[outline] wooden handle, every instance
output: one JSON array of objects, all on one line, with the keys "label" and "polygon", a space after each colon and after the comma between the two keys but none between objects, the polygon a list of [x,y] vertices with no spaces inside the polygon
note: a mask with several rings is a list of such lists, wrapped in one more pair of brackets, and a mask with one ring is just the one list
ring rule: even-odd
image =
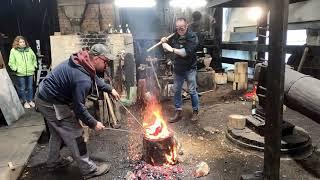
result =
[{"label": "wooden handle", "polygon": [[110,99],[108,94],[104,92],[103,95],[104,93],[104,97],[107,102],[110,112],[113,123],[113,125],[116,125],[117,124],[117,120],[114,112],[113,106]]},{"label": "wooden handle", "polygon": [[[162,44],[161,40],[160,42],[159,42],[148,49],[147,48],[147,52],[149,52],[158,46]],[[170,39],[175,33],[171,34],[165,38]]]},{"label": "wooden handle", "polygon": [[302,68],[304,63],[307,58],[307,56],[309,49],[307,46],[304,50],[304,52],[299,64],[297,71],[300,72],[301,72]]}]

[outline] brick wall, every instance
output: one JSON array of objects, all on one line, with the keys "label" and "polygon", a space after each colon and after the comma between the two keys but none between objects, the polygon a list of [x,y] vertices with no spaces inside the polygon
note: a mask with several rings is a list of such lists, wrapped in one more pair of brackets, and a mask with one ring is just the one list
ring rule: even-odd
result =
[{"label": "brick wall", "polygon": [[60,32],[63,34],[72,34],[73,32],[73,31],[70,21],[66,16],[63,11],[64,11],[62,7],[58,7],[58,14],[59,20]]},{"label": "brick wall", "polygon": [[[85,5],[80,5],[84,8],[80,8],[79,9],[79,4],[73,4],[75,5],[70,4],[64,5],[62,0],[62,1],[58,6],[58,12],[60,28],[60,32],[65,35],[67,34],[80,33],[78,32],[87,33],[102,32],[107,31],[108,25],[109,24],[113,24],[113,6],[112,2],[97,4],[88,4],[86,9],[85,10]],[[80,24],[80,29],[76,28],[72,25],[71,21],[73,21],[76,19],[71,19],[71,17],[67,17],[66,14],[83,14],[84,12],[83,19],[79,17],[78,21],[83,23]]]},{"label": "brick wall", "polygon": [[[90,48],[93,45],[98,43],[105,44],[111,54],[115,57],[123,50],[127,53],[134,54],[133,43],[133,39],[131,34],[117,34],[95,33],[78,33],[80,34],[66,35],[62,35],[50,36],[51,51],[52,59],[52,67],[53,67],[59,64],[63,61],[67,59],[71,54],[76,52],[86,47]],[[117,59],[114,59],[115,69],[119,64]]]},{"label": "brick wall", "polygon": [[90,33],[92,34],[80,34],[80,43],[82,47],[90,47],[95,44],[99,43],[102,44],[106,44],[107,38],[107,34],[100,34],[96,33],[98,34]]}]

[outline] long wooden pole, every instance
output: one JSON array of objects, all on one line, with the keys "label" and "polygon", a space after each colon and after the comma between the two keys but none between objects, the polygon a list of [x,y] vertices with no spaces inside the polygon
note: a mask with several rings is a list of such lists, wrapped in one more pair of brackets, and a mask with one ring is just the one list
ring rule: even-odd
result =
[{"label": "long wooden pole", "polygon": [[[161,40],[160,42],[159,42],[151,47],[147,49],[147,52],[149,52],[155,48],[162,44]],[[170,39],[175,33],[171,34],[165,38]]]}]

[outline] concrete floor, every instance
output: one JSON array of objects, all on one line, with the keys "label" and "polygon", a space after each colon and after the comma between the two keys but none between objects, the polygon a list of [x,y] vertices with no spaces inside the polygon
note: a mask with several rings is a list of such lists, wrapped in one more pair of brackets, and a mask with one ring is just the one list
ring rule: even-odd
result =
[{"label": "concrete floor", "polygon": [[[199,162],[204,161],[209,165],[210,171],[209,175],[198,179],[213,179],[217,180],[228,179],[228,180],[239,179],[240,175],[263,170],[263,153],[240,148],[228,141],[225,136],[227,118],[229,114],[239,114],[248,115],[250,112],[251,102],[240,101],[238,96],[231,91],[231,86],[227,85],[218,87],[217,91],[203,95],[201,98],[201,109],[200,120],[197,124],[190,121],[191,114],[190,101],[186,101],[184,107],[184,120],[169,125],[174,131],[176,137],[182,146],[183,154],[179,156],[180,163],[176,166],[182,168],[183,172],[176,174],[174,179],[194,179],[193,174],[196,166]],[[91,157],[98,162],[105,161],[111,163],[112,167],[109,173],[101,177],[94,179],[123,179],[129,171],[134,172],[137,163],[141,162],[142,136],[135,134],[129,134],[121,132],[109,131],[104,131],[99,133],[92,131],[88,147]],[[31,157],[27,167],[20,179],[23,180],[43,180],[80,179],[79,171],[75,163],[69,167],[55,172],[48,172],[43,165],[45,161],[48,148],[48,144],[39,144],[35,149]],[[308,180],[319,179],[320,175],[320,153],[317,149],[312,155],[307,158],[300,160],[294,160],[286,158],[281,160],[280,179],[299,179]],[[287,110],[284,114],[285,119],[303,128],[310,133],[315,147],[320,147],[320,125],[300,114],[291,110]],[[130,116],[123,112],[124,115],[121,128],[134,130],[138,131],[140,129]],[[163,111],[166,117],[173,113],[173,107],[171,102],[165,102]],[[61,153],[66,156],[71,154],[65,147]],[[137,116],[141,110],[133,107],[132,110]]]},{"label": "concrete floor", "polygon": [[[42,116],[32,110],[26,110],[26,114],[23,115],[20,119],[9,126],[4,126],[0,128],[0,163],[0,179],[5,180],[13,180],[17,179],[23,170],[24,167],[27,163],[31,154],[33,151],[41,134],[44,129],[44,122]],[[8,162],[12,162],[15,169],[14,171],[10,170],[8,166]]]}]

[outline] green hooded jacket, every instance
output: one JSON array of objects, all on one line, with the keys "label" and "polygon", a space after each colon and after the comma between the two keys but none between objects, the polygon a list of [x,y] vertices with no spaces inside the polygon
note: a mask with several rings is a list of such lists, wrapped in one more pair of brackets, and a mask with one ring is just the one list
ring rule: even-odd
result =
[{"label": "green hooded jacket", "polygon": [[34,75],[34,73],[37,67],[37,62],[35,53],[34,53],[30,47],[26,48],[12,48],[10,52],[9,61],[8,65],[16,74],[18,76],[29,76]]}]

